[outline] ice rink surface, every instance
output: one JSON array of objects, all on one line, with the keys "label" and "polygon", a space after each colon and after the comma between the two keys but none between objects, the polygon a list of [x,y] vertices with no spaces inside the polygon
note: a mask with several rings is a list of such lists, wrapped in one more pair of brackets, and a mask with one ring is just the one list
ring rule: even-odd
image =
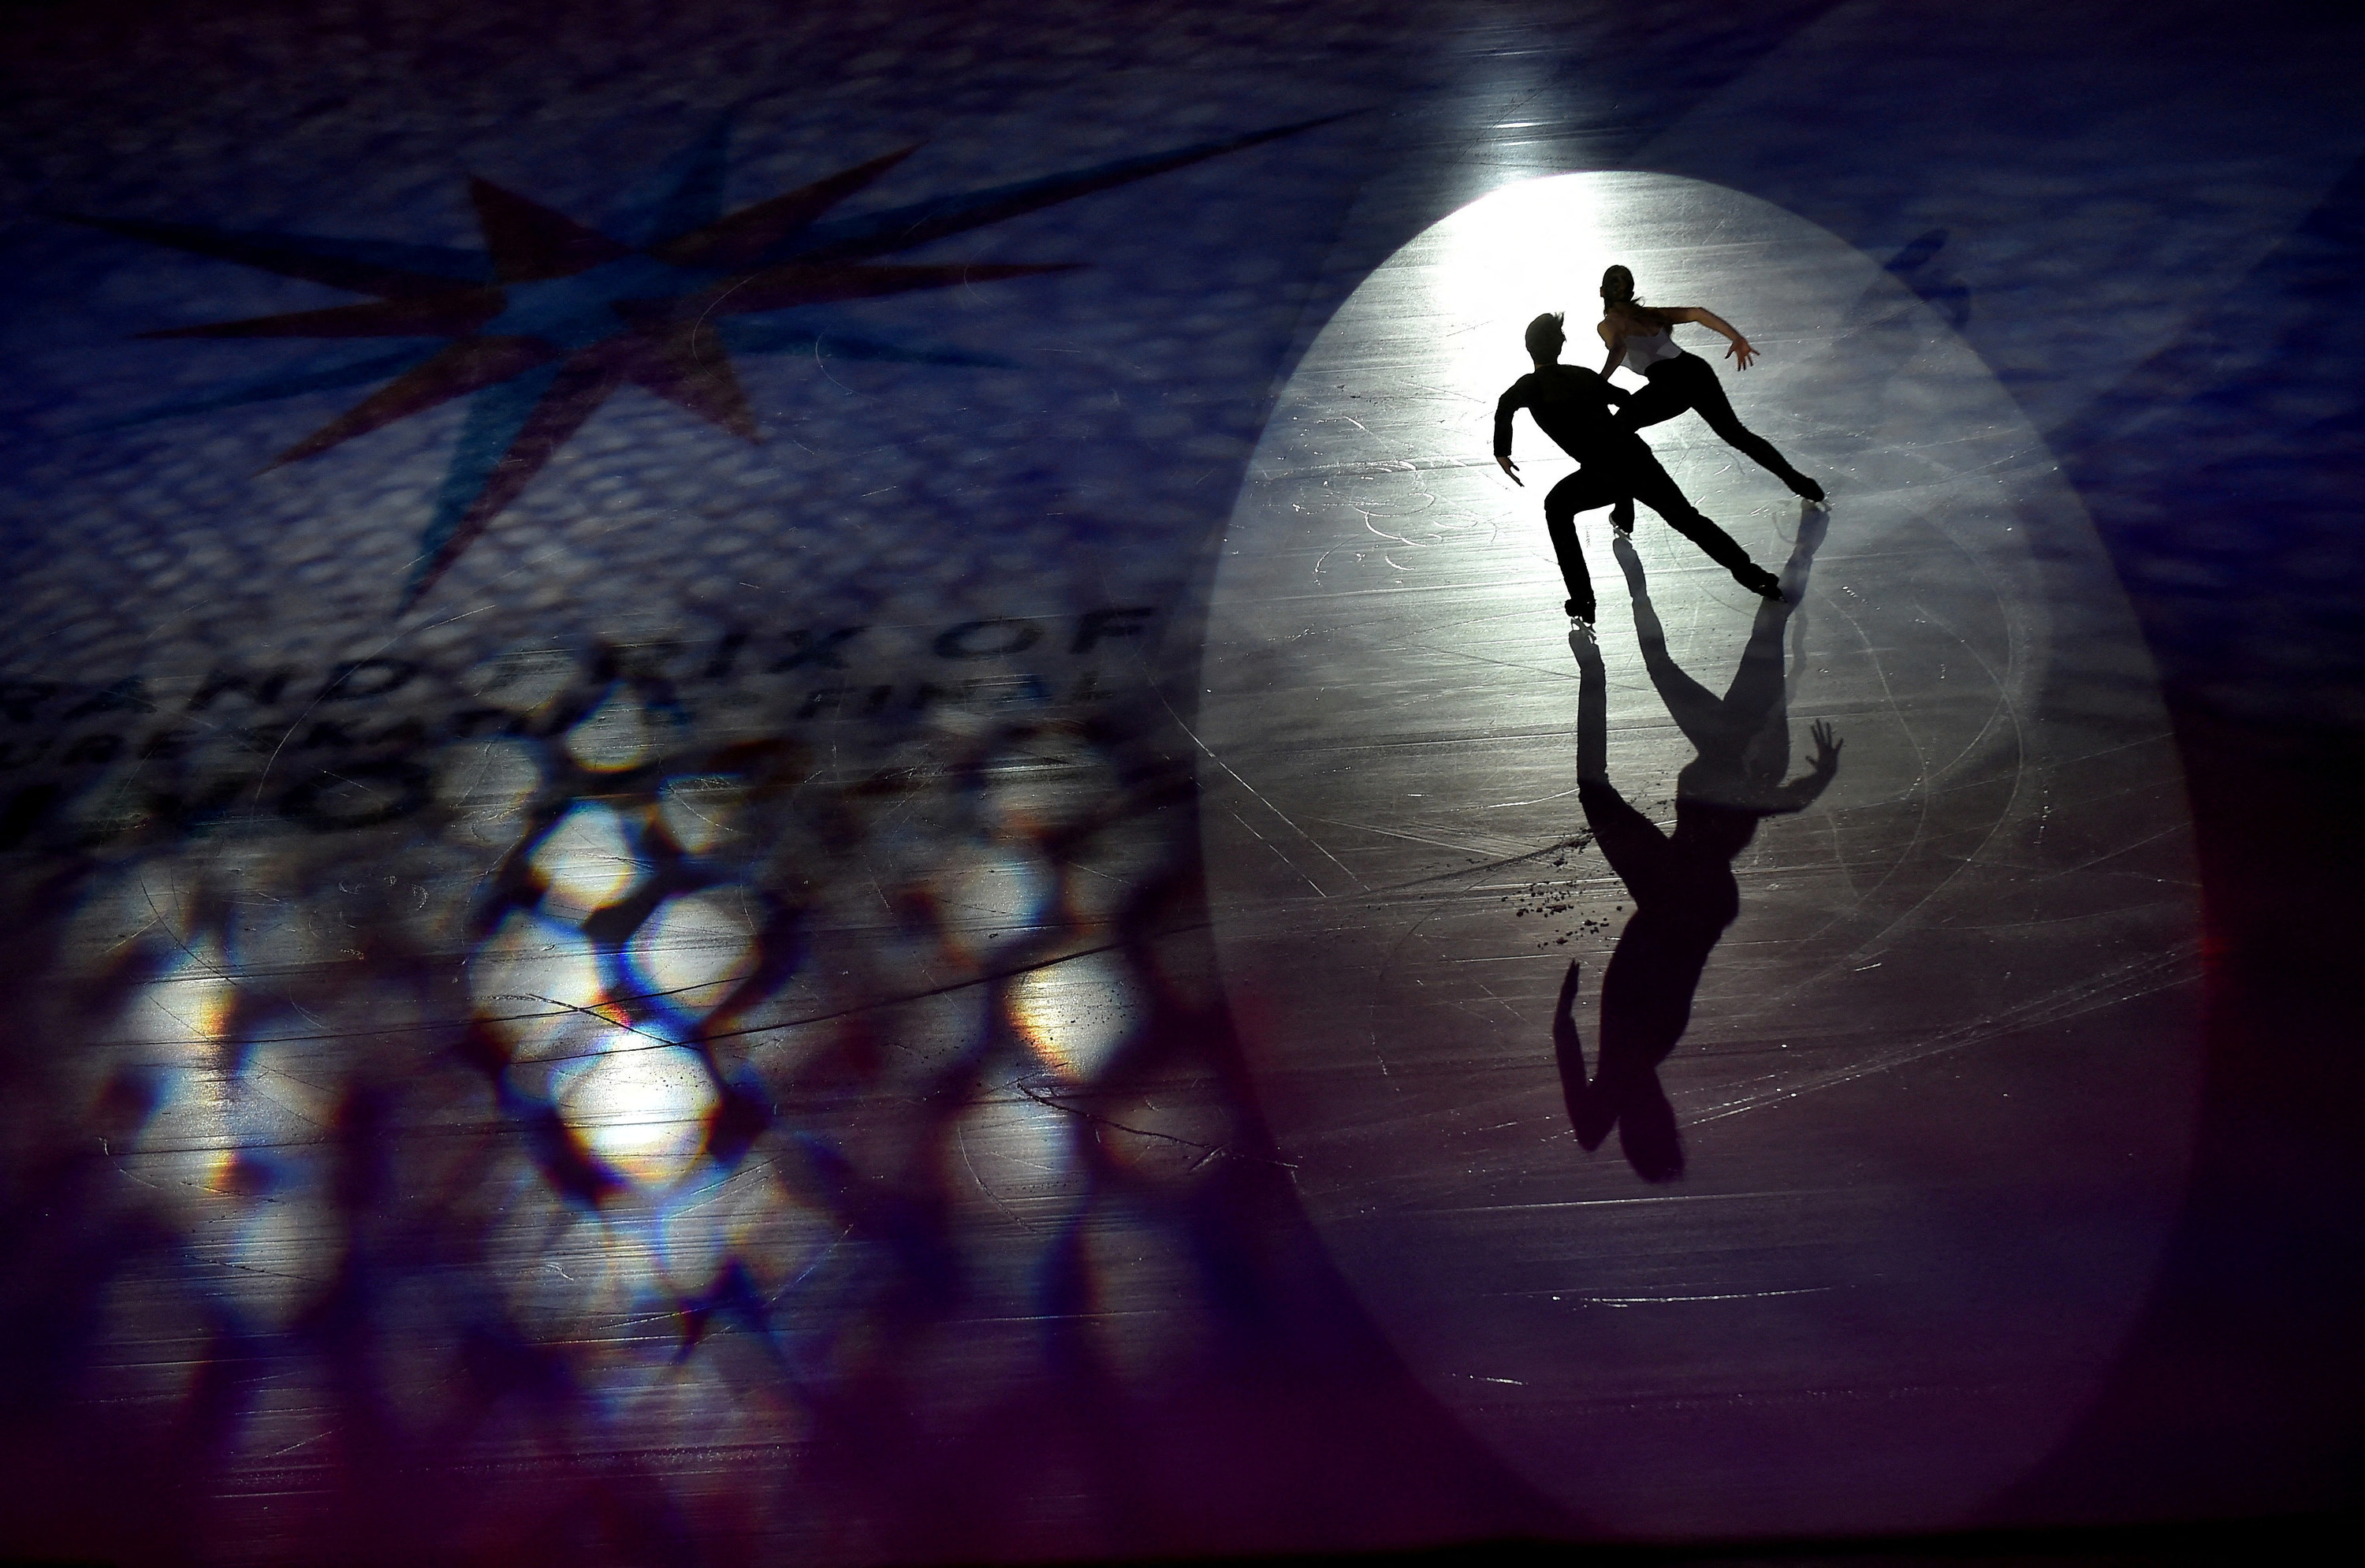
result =
[{"label": "ice rink surface", "polygon": [[[472,6],[8,6],[0,528],[0,883],[12,962],[0,999],[0,1554],[147,1562],[969,1562],[1391,1549],[1519,1537],[1665,1547],[1884,1537],[1990,1551],[2121,1550],[2170,1526],[2259,1530],[2353,1502],[2355,762],[2365,705],[2355,289],[2365,235],[2356,23],[2270,6],[1270,4]],[[1646,431],[1669,476],[1784,585],[1760,600],[1645,509],[1631,544],[1583,514],[1597,635],[1570,644],[1541,498],[1572,465],[1519,415],[1519,486],[1492,461],[1493,412],[1537,312],[1567,312],[1570,363],[1596,366],[1595,283],[1615,261],[1653,301],[1720,312],[1762,356],[1743,371],[1691,325],[1741,418],[1830,492],[1809,507],[1688,414]]]}]

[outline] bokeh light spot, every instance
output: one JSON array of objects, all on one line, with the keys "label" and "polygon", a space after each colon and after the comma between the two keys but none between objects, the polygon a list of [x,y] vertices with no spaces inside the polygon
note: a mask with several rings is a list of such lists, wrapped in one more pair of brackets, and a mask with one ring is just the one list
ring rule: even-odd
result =
[{"label": "bokeh light spot", "polygon": [[675,843],[690,855],[703,855],[739,831],[733,823],[745,799],[743,789],[734,778],[708,776],[690,776],[669,779],[663,789],[659,807],[660,819]]},{"label": "bokeh light spot", "polygon": [[562,1073],[555,1098],[561,1115],[587,1148],[612,1170],[639,1186],[663,1186],[679,1178],[695,1161],[704,1143],[707,1119],[718,1099],[703,1061],[693,1052],[677,1047],[654,1045],[642,1036],[619,1032],[608,1037],[606,1051]]},{"label": "bokeh light spot", "polygon": [[701,1014],[721,1002],[752,967],[756,956],[755,935],[742,889],[716,888],[669,899],[636,930],[628,948],[635,977],[646,993],[669,1006]]},{"label": "bokeh light spot", "polygon": [[589,941],[569,927],[521,911],[511,913],[470,961],[471,987],[482,1018],[506,1037],[527,1049],[579,1025],[580,1014],[573,1010],[596,1008],[605,997],[596,952]]},{"label": "bokeh light spot", "polygon": [[544,913],[577,921],[622,898],[638,878],[642,868],[622,817],[610,807],[597,802],[580,801],[572,806],[532,853],[532,865],[546,885],[542,905]]},{"label": "bokeh light spot", "polygon": [[526,742],[496,739],[476,747],[449,749],[440,757],[434,787],[437,800],[452,812],[460,834],[479,843],[505,845],[515,840],[521,814],[542,780],[535,752]]},{"label": "bokeh light spot", "polygon": [[981,959],[1031,940],[1039,934],[1050,913],[1057,885],[1049,865],[1031,849],[1014,846],[985,847],[947,867],[937,882],[947,943],[970,958]]},{"label": "bokeh light spot", "polygon": [[1137,1028],[1144,1016],[1137,987],[1121,958],[1113,954],[1096,952],[1015,976],[1007,993],[1010,1021],[1045,1064],[1073,1081],[1088,1081],[1098,1076],[1117,1049]]},{"label": "bokeh light spot", "polygon": [[618,687],[596,708],[568,731],[564,742],[565,748],[580,767],[594,772],[622,771],[639,766],[649,755],[648,725],[644,711],[627,688]]}]

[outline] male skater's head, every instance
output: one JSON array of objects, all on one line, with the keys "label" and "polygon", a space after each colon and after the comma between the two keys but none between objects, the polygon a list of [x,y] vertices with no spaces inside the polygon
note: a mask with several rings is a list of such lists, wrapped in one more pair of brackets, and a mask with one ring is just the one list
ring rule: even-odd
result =
[{"label": "male skater's head", "polygon": [[1558,363],[1564,342],[1564,318],[1562,314],[1549,312],[1533,319],[1525,330],[1525,346],[1532,360],[1540,369]]}]

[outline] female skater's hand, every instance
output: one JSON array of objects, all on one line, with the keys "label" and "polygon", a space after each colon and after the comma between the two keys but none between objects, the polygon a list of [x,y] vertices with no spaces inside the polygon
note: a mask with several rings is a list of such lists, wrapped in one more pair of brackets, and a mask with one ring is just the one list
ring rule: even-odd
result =
[{"label": "female skater's hand", "polygon": [[1749,343],[1745,338],[1736,335],[1732,340],[1726,352],[1727,357],[1736,360],[1738,368],[1746,370],[1758,353]]},{"label": "female skater's hand", "polygon": [[1505,473],[1511,477],[1516,485],[1524,487],[1524,481],[1519,479],[1517,466],[1508,456],[1497,456],[1497,462]]},{"label": "female skater's hand", "polygon": [[1815,756],[1810,765],[1817,773],[1829,773],[1835,770],[1840,752],[1844,744],[1828,722],[1818,720],[1812,724],[1810,733],[1815,745]]}]

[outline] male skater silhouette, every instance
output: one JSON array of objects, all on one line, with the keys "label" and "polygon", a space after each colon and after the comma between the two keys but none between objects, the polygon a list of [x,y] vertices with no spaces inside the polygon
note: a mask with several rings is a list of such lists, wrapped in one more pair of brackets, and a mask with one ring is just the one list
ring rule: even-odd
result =
[{"label": "male skater silhouette", "polygon": [[1524,339],[1535,369],[1504,392],[1496,409],[1494,444],[1496,461],[1516,484],[1524,485],[1511,458],[1512,415],[1526,407],[1542,431],[1581,465],[1546,494],[1546,526],[1568,591],[1566,614],[1589,631],[1596,607],[1591,580],[1574,529],[1575,514],[1631,498],[1641,500],[1730,572],[1742,586],[1769,600],[1781,599],[1780,583],[1721,528],[1691,506],[1638,435],[1619,429],[1608,409],[1631,396],[1587,369],[1558,363],[1564,341],[1562,315],[1549,312],[1530,322]]},{"label": "male skater silhouette", "polygon": [[[1683,1155],[1673,1112],[1660,1085],[1656,1070],[1683,1036],[1706,959],[1739,912],[1739,887],[1731,865],[1765,816],[1799,812],[1816,799],[1835,774],[1842,744],[1826,722],[1812,725],[1815,752],[1809,773],[1785,783],[1790,752],[1782,645],[1791,603],[1781,599],[1761,607],[1740,665],[1725,695],[1718,699],[1673,663],[1631,545],[1620,535],[1612,544],[1631,588],[1642,651],[1653,682],[1698,756],[1677,776],[1675,832],[1667,834],[1618,793],[1607,777],[1606,683],[1601,655],[1592,638],[1573,631],[1569,642],[1580,666],[1578,743],[1579,799],[1596,844],[1626,887],[1635,908],[1611,956],[1600,991],[1599,1070],[1589,1081],[1574,1014],[1578,967],[1572,962],[1563,984],[1552,1030],[1566,1106],[1582,1148],[1597,1149],[1614,1126],[1630,1165],[1646,1181],[1669,1182],[1682,1174]],[[1800,595],[1828,515],[1810,507],[1784,577],[1791,599]]]}]

